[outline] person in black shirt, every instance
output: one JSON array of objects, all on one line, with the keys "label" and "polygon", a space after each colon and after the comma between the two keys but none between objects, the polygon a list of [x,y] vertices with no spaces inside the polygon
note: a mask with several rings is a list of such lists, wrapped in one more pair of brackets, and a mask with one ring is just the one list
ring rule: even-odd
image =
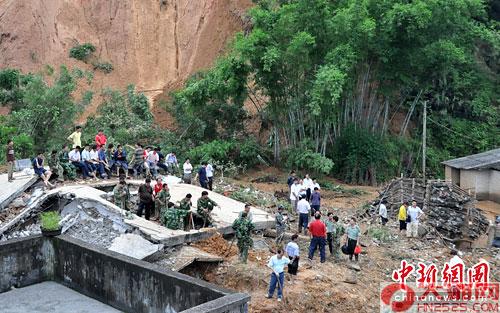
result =
[{"label": "person in black shirt", "polygon": [[151,180],[150,178],[146,178],[145,183],[140,186],[138,192],[140,202],[137,214],[141,218],[144,210],[145,212],[145,219],[148,220],[150,219],[150,215],[154,210],[154,204],[153,189],[151,185]]}]

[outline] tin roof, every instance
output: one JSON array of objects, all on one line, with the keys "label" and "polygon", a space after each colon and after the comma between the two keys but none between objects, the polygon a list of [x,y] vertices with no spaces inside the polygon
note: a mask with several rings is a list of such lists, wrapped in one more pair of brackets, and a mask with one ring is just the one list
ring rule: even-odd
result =
[{"label": "tin roof", "polygon": [[467,156],[442,162],[442,164],[458,169],[474,169],[489,168],[500,169],[500,148],[491,150],[481,153]]}]

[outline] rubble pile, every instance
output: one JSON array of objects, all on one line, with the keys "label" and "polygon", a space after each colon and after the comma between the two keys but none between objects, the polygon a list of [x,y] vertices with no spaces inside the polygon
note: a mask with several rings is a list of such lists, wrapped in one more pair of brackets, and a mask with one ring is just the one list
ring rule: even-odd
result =
[{"label": "rubble pile", "polygon": [[445,237],[451,240],[464,238],[464,231],[471,240],[476,240],[478,237],[486,232],[489,224],[487,218],[478,210],[474,208],[472,199],[467,195],[454,190],[452,186],[445,182],[431,182],[429,188],[430,194],[426,213],[428,217],[427,222],[434,227]]},{"label": "rubble pile", "polygon": [[367,213],[372,216],[377,215],[379,203],[383,200],[387,201],[388,216],[397,216],[399,208],[403,201],[416,201],[418,206],[424,209],[426,216],[425,220],[426,224],[436,229],[443,238],[451,241],[462,240],[476,240],[487,231],[489,224],[488,220],[479,210],[474,207],[474,201],[466,192],[446,181],[429,181],[424,185],[421,179],[400,178],[392,181],[381,191],[378,199],[374,201]]}]

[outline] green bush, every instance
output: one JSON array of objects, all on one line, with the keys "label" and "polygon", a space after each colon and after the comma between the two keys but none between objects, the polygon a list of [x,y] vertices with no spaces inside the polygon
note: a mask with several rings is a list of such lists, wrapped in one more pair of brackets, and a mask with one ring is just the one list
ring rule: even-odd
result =
[{"label": "green bush", "polygon": [[371,237],[376,239],[381,242],[388,242],[391,240],[391,236],[389,231],[387,228],[383,227],[370,227],[367,231],[368,235]]},{"label": "green bush", "polygon": [[235,146],[234,142],[222,140],[215,140],[210,142],[196,147],[190,150],[187,154],[193,164],[200,163],[204,161],[216,161],[224,163],[231,161],[235,155],[233,155],[234,150]]},{"label": "green bush", "polygon": [[98,61],[97,62],[93,62],[92,64],[94,68],[94,70],[98,70],[103,72],[106,74],[108,74],[112,72],[114,68],[112,64],[108,62],[104,62]]},{"label": "green bush", "polygon": [[89,43],[84,43],[84,44],[73,46],[70,50],[69,57],[77,59],[81,61],[87,61],[88,59],[96,50],[95,46]]},{"label": "green bush", "polygon": [[334,166],[334,162],[330,159],[321,155],[320,153],[316,153],[307,148],[303,147],[301,148],[291,148],[285,151],[285,163],[286,167],[291,168],[302,170],[313,173],[320,174],[329,174]]},{"label": "green bush", "polygon": [[54,211],[48,211],[50,212],[45,212],[41,213],[40,217],[41,219],[41,227],[42,229],[50,231],[57,230],[60,228],[59,223],[61,219],[60,215],[58,212]]}]

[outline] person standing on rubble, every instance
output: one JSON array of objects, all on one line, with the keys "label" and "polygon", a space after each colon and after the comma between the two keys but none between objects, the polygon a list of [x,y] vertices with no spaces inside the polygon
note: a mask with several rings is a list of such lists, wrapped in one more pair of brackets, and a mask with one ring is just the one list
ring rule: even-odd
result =
[{"label": "person standing on rubble", "polygon": [[72,147],[73,149],[77,147],[82,147],[81,138],[82,131],[82,127],[81,126],[77,126],[76,125],[75,130],[71,135],[67,137],[67,140],[71,142],[72,143]]},{"label": "person standing on rubble", "polygon": [[122,209],[128,211],[130,210],[128,203],[128,202],[130,198],[130,194],[129,189],[124,178],[120,178],[120,179],[119,183],[115,186],[113,190],[114,200],[115,205],[116,205]]},{"label": "person standing on rubble", "polygon": [[355,250],[360,238],[361,231],[359,226],[357,225],[356,220],[354,217],[352,217],[349,224],[346,228],[346,235],[345,242],[347,245],[347,249],[349,256],[349,260],[352,261],[354,255],[355,262],[358,262],[359,254],[355,254]]},{"label": "person standing on rubble", "polygon": [[[197,175],[196,175],[199,181],[200,186],[205,189],[208,189],[208,181],[206,168],[207,166],[207,162],[202,162],[201,166],[198,171]],[[196,181],[196,178],[195,179]]]},{"label": "person standing on rubble", "polygon": [[158,184],[155,185],[155,210],[154,219],[159,221],[160,217],[164,215],[164,211],[168,209],[168,205],[171,197],[170,194],[168,186],[166,183],[161,184],[161,178],[158,178],[158,181],[160,181],[161,188],[159,191],[157,188]]},{"label": "person standing on rubble", "polygon": [[239,217],[241,217],[243,213],[246,213],[247,217],[247,219],[251,221],[252,223],[253,219],[253,215],[251,211],[251,207],[250,204],[246,203],[244,207],[244,211],[243,211],[239,213]]},{"label": "person standing on rubble", "polygon": [[206,166],[207,186],[209,190],[213,190],[213,185],[214,169],[211,163],[209,161]]},{"label": "person standing on rubble", "polygon": [[275,215],[276,231],[276,246],[279,246],[283,240],[287,226],[287,218],[288,217],[283,214],[284,207],[281,205],[278,206],[278,211]]},{"label": "person standing on rubble", "polygon": [[304,230],[304,235],[307,235],[307,231],[309,220],[309,213],[311,209],[309,202],[306,200],[305,196],[300,196],[299,200],[297,204],[297,212],[299,215],[298,228],[298,232],[301,233],[303,228]]},{"label": "person standing on rubble", "polygon": [[198,199],[197,204],[197,213],[202,217],[203,221],[203,227],[207,227],[205,226],[211,227],[213,223],[213,219],[212,218],[211,213],[214,208],[214,207],[218,206],[216,202],[212,200],[208,197],[208,193],[207,191],[203,191],[200,198]]},{"label": "person standing on rubble", "polygon": [[105,146],[107,142],[107,138],[102,129],[100,129],[96,135],[95,138],[95,143],[98,149]]},{"label": "person standing on rubble", "polygon": [[14,143],[12,140],[8,140],[6,150],[6,158],[8,169],[8,182],[12,182],[14,179],[13,175],[14,169],[15,158],[14,149]]},{"label": "person standing on rubble", "polygon": [[407,237],[411,237],[416,238],[418,237],[418,232],[419,220],[424,214],[424,212],[417,206],[417,202],[416,201],[412,201],[412,205],[407,209]]},{"label": "person standing on rubble", "polygon": [[318,187],[314,187],[313,192],[310,197],[311,209],[311,216],[315,216],[313,215],[317,212],[320,212],[321,202],[321,197],[320,192]]},{"label": "person standing on rubble", "polygon": [[237,244],[239,252],[239,258],[241,263],[247,263],[248,253],[249,248],[253,247],[253,241],[251,235],[251,233],[254,227],[253,223],[247,218],[247,212],[242,212],[241,216],[233,222],[232,227],[235,231],[235,235],[237,239]]},{"label": "person standing on rubble", "polygon": [[334,231],[332,235],[333,247],[333,255],[335,262],[339,262],[340,260],[340,256],[341,246],[340,244],[342,236],[345,234],[345,230],[343,225],[339,222],[339,217],[337,216],[333,216],[332,219],[334,223]]},{"label": "person standing on rubble", "polygon": [[144,210],[146,220],[149,220],[151,212],[154,210],[154,204],[153,189],[151,185],[151,180],[149,177],[145,179],[145,183],[140,186],[138,192],[140,202],[137,214],[141,218]]},{"label": "person standing on rubble", "polygon": [[290,263],[290,259],[284,256],[282,248],[278,248],[276,255],[272,256],[269,261],[267,265],[272,271],[271,276],[269,288],[266,298],[270,299],[273,297],[275,289],[278,284],[278,301],[281,302],[282,300],[284,284],[284,267]]},{"label": "person standing on rubble", "polygon": [[299,247],[297,243],[298,238],[298,234],[294,234],[291,236],[291,240],[286,246],[286,254],[290,260],[290,262],[288,265],[288,272],[290,275],[290,281],[292,285],[294,282],[294,278],[297,274],[298,269],[299,265],[300,254]]},{"label": "person standing on rubble", "polygon": [[326,261],[325,251],[326,235],[326,228],[325,224],[321,220],[321,215],[318,211],[314,216],[315,220],[309,224],[309,230],[311,239],[309,249],[309,256],[308,254],[309,261],[312,261],[315,251],[319,246],[320,258],[320,262],[323,263]]},{"label": "person standing on rubble", "polygon": [[407,221],[406,223],[407,217],[407,213],[408,201],[404,201],[402,205],[400,206],[398,214],[399,226],[399,228],[400,232],[404,230],[405,232],[407,228]]},{"label": "person standing on rubble", "polygon": [[193,167],[189,159],[186,159],[186,160],[183,165],[183,179],[184,183],[189,184],[191,184],[192,174]]},{"label": "person standing on rubble", "polygon": [[289,193],[291,191],[291,187],[294,183],[296,176],[296,174],[294,170],[293,169],[290,173],[289,177],[287,179],[287,184],[289,189]]},{"label": "person standing on rubble", "polygon": [[299,200],[299,195],[301,186],[300,186],[298,178],[294,178],[293,183],[290,188],[290,201],[293,211],[297,210],[297,204]]},{"label": "person standing on rubble", "polygon": [[385,226],[388,221],[387,214],[387,210],[386,203],[387,205],[387,200],[383,199],[380,204],[379,207],[379,215],[381,219],[382,226]]}]

